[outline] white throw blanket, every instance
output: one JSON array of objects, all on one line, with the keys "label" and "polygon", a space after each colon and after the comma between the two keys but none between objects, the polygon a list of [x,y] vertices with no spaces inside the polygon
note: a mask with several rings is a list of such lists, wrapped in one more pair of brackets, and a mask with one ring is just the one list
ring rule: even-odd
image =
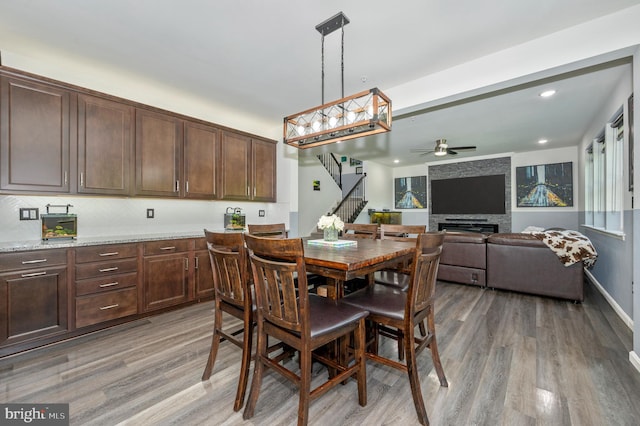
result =
[{"label": "white throw blanket", "polygon": [[595,263],[597,258],[597,253],[589,238],[579,232],[570,230],[552,230],[554,231],[534,232],[530,233],[539,239],[544,243],[558,256],[565,266],[569,266],[580,261],[583,261],[584,266],[588,268],[592,267]]}]

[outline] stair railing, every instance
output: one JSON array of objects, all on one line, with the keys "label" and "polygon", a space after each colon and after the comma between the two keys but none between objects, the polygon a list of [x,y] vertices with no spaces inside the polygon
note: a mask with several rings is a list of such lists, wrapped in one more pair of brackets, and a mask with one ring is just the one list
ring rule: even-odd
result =
[{"label": "stair railing", "polygon": [[336,215],[346,222],[354,222],[358,216],[368,202],[365,197],[366,191],[365,192],[366,173],[364,173],[349,192],[335,209],[330,213]]}]

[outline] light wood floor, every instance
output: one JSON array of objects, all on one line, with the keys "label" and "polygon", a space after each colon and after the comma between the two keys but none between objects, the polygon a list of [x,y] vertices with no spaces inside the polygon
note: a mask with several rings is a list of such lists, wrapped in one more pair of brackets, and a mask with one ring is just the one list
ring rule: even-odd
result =
[{"label": "light wood floor", "polygon": [[[632,342],[631,332],[612,311],[598,292],[588,285],[586,301],[582,304],[439,282],[436,321],[441,356],[450,387],[440,387],[427,350],[419,360],[423,392],[431,423],[438,425],[636,425],[640,423],[640,375],[627,360]],[[212,301],[147,319],[138,321],[46,348],[0,360],[0,402],[70,403],[71,425],[110,425],[114,424],[149,425],[295,425],[298,399],[294,387],[272,373],[265,379],[254,419],[245,422],[232,408],[239,365],[239,350],[225,341],[222,346],[210,381],[201,382],[200,378],[207,359],[212,323]],[[358,406],[356,386],[353,380],[311,403],[310,416],[312,425],[404,425],[417,424],[407,378],[398,371],[368,363],[368,406]],[[326,372],[314,363],[314,371],[320,378]],[[396,344],[385,344],[384,351],[393,352]]]}]

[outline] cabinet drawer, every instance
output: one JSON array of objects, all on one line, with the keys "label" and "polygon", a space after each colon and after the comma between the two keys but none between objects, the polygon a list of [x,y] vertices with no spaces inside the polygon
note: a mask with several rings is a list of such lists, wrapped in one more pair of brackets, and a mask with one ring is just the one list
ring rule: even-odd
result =
[{"label": "cabinet drawer", "polygon": [[195,249],[198,250],[207,250],[207,243],[205,238],[197,238],[195,241]]},{"label": "cabinet drawer", "polygon": [[149,242],[144,243],[144,256],[153,255],[166,254],[189,251],[191,240],[165,240],[161,241],[157,241]]},{"label": "cabinet drawer", "polygon": [[76,300],[76,327],[79,328],[98,323],[135,314],[137,313],[137,291],[135,287],[88,296],[78,297]]},{"label": "cabinet drawer", "polygon": [[119,274],[137,271],[137,258],[132,258],[130,259],[112,260],[112,261],[88,263],[84,264],[76,265],[75,269],[76,273],[76,280]]},{"label": "cabinet drawer", "polygon": [[99,261],[105,261],[111,259],[116,259],[133,257],[137,257],[137,248],[136,244],[117,244],[113,245],[105,245],[77,248],[76,251],[76,263],[83,263]]},{"label": "cabinet drawer", "polygon": [[0,271],[6,271],[20,269],[33,269],[55,265],[63,265],[67,263],[67,250],[63,249],[55,250],[37,250],[25,252],[11,253],[0,254]]},{"label": "cabinet drawer", "polygon": [[79,296],[109,291],[136,286],[138,275],[134,271],[133,273],[123,274],[100,278],[91,279],[79,281],[76,282],[76,296]]}]

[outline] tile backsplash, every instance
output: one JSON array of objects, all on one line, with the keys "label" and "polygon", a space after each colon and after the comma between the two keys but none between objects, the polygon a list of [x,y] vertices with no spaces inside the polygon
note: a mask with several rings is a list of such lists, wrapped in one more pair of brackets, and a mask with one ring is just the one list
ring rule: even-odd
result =
[{"label": "tile backsplash", "polygon": [[[204,229],[222,229],[224,214],[228,207],[241,208],[247,219],[247,223],[269,223],[282,222],[289,224],[289,206],[285,203],[242,203],[230,201],[211,201],[177,200],[153,198],[136,198],[41,196],[26,196],[0,195],[0,242],[6,242],[28,240],[37,240],[41,238],[41,220],[20,220],[19,212],[21,208],[38,208],[40,214],[46,213],[46,205],[72,205],[68,212],[78,215],[78,237],[116,236],[135,234],[149,234],[171,232],[192,232]],[[154,219],[148,219],[146,211],[154,208]],[[259,217],[259,210],[266,210],[266,217]],[[58,208],[50,212],[65,212]]]}]

